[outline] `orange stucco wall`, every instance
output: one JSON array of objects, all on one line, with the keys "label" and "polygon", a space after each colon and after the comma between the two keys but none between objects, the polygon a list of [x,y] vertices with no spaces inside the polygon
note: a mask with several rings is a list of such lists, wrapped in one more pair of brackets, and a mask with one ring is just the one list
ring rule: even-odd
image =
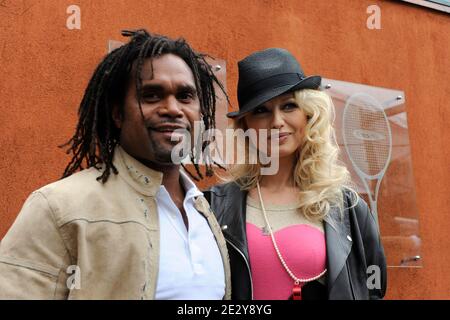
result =
[{"label": "orange stucco wall", "polygon": [[[69,158],[57,146],[70,137],[76,122],[76,110],[91,73],[105,52],[108,39],[122,40],[119,30],[126,28],[145,27],[149,30],[175,37],[182,35],[196,48],[227,61],[227,85],[234,107],[236,103],[235,92],[238,60],[253,51],[267,47],[279,46],[291,50],[299,59],[308,74],[316,73],[328,78],[398,89],[405,91],[414,175],[422,241],[423,269],[389,269],[389,285],[387,297],[393,299],[450,299],[450,293],[450,171],[450,131],[448,127],[450,120],[450,15],[401,2],[354,0],[291,0],[212,1],[132,0],[128,1],[48,0],[6,0],[0,7],[0,187],[0,238],[9,229],[28,194],[33,190],[58,178]],[[73,3],[81,7],[81,30],[66,29],[67,7]],[[368,30],[366,7],[376,3],[381,9],[381,30]]]}]

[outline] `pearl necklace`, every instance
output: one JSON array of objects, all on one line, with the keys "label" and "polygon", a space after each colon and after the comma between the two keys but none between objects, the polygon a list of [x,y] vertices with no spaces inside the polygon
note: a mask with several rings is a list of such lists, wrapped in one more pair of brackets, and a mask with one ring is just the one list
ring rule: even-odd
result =
[{"label": "pearl necklace", "polygon": [[271,227],[268,220],[267,215],[263,201],[260,188],[259,181],[257,181],[257,189],[260,202],[262,210],[266,225],[268,229],[274,247],[278,257],[282,265],[290,277],[294,280],[293,297],[294,300],[301,300],[301,290],[300,283],[305,283],[310,282],[316,280],[320,278],[327,272],[326,268],[318,275],[314,277],[305,279],[296,277],[293,273],[289,268],[286,263],[280,252],[277,244]]}]

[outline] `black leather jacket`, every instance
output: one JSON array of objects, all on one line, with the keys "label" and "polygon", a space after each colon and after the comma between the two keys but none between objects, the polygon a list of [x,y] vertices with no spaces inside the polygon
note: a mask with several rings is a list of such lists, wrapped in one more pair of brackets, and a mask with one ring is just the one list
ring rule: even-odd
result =
[{"label": "black leather jacket", "polygon": [[[377,225],[364,200],[360,199],[355,207],[351,208],[349,190],[344,190],[344,213],[342,220],[338,208],[333,208],[324,224],[327,256],[327,298],[331,300],[340,300],[345,299],[356,300],[379,299],[384,298],[387,280],[385,255],[380,239]],[[221,184],[203,192],[218,220],[226,240],[231,264],[232,290],[232,299],[239,300],[248,300],[253,298],[251,270],[247,245],[246,228],[246,203],[247,191],[241,191],[238,185],[234,183]],[[380,276],[378,284],[375,278],[376,274]],[[369,282],[371,289],[367,286],[368,278]],[[305,289],[302,296],[306,294]]]}]

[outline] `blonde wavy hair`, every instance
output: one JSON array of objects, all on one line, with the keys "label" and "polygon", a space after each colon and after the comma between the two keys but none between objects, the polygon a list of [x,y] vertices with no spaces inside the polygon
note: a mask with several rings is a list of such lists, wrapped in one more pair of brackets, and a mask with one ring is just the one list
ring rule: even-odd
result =
[{"label": "blonde wavy hair", "polygon": [[[337,143],[333,126],[334,116],[334,105],[329,95],[319,90],[304,89],[293,92],[298,105],[304,112],[308,119],[302,143],[297,155],[297,162],[293,172],[295,184],[299,190],[300,211],[309,219],[313,221],[321,221],[326,218],[332,206],[337,206],[343,213],[343,188],[349,189],[357,201],[351,206],[355,206],[358,200],[358,196],[353,187],[348,169],[338,161],[339,148]],[[260,178],[260,163],[252,164],[248,161],[248,152],[246,152],[246,164],[234,164],[227,166],[227,175],[219,177],[224,181],[229,182],[234,181],[244,190],[256,189],[256,183]],[[246,130],[244,121],[243,117],[233,120],[232,128],[235,130],[240,129]],[[249,142],[246,138],[242,143],[245,143],[245,151],[249,150]]]}]

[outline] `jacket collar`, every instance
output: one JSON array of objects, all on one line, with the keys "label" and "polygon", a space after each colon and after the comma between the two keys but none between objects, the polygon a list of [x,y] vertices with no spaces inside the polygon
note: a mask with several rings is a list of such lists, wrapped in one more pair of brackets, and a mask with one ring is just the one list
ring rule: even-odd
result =
[{"label": "jacket collar", "polygon": [[[152,169],[144,165],[126,152],[122,147],[117,145],[114,154],[113,163],[116,167],[120,176],[138,192],[144,195],[155,197],[162,183],[163,173]],[[180,171],[181,179],[187,192],[194,198],[194,207],[207,218],[211,215],[208,202],[204,199],[203,194],[189,178],[186,174]]]},{"label": "jacket collar", "polygon": [[246,233],[246,204],[247,190],[241,190],[239,186],[233,182],[211,188],[209,192],[214,194],[214,197],[223,199],[217,202],[222,205],[216,208],[217,221],[221,224],[225,238],[229,240],[235,247],[241,251],[248,263],[250,263],[249,258]]},{"label": "jacket collar", "polygon": [[148,196],[155,196],[161,186],[163,175],[161,172],[151,169],[140,162],[127,153],[125,151],[119,144],[115,149],[114,154],[113,163],[122,178],[137,191],[142,194]]},{"label": "jacket collar", "polygon": [[[333,206],[325,219],[324,228],[326,240],[327,261],[328,277],[327,281],[328,283],[328,291],[330,291],[342,270],[345,266],[347,259],[352,247],[352,242],[348,210],[344,210],[343,216],[338,208]],[[345,193],[344,191],[344,207],[346,207]]]}]

